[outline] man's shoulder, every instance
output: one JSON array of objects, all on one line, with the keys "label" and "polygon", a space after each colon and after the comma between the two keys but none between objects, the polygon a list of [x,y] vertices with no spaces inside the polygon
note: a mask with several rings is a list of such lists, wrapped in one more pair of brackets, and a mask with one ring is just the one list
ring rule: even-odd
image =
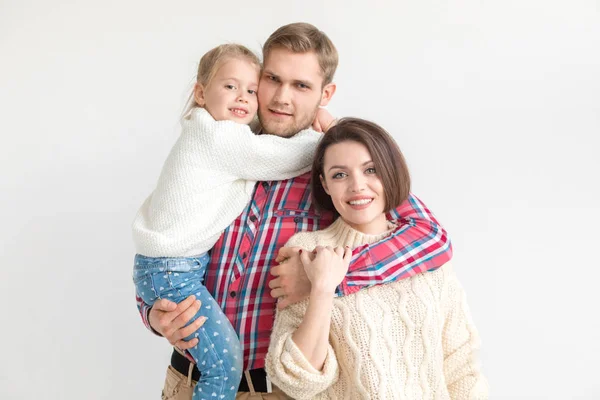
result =
[{"label": "man's shoulder", "polygon": [[311,179],[311,174],[309,172],[293,178],[280,181],[276,181],[264,182],[263,185],[271,191],[271,198],[276,204],[277,208],[293,209],[298,210],[305,210],[312,209],[311,200],[311,187],[310,183]]}]

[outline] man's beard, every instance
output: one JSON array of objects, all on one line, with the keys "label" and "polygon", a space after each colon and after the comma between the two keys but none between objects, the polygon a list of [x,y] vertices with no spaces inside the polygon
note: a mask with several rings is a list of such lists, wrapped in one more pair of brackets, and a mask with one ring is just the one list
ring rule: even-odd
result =
[{"label": "man's beard", "polygon": [[260,106],[258,112],[258,117],[261,124],[263,133],[276,135],[282,137],[288,138],[293,136],[299,132],[311,126],[318,111],[318,103],[312,113],[299,121],[293,121],[291,125],[285,125],[275,122],[275,119],[271,119],[271,124],[264,124],[267,122],[261,112]]}]

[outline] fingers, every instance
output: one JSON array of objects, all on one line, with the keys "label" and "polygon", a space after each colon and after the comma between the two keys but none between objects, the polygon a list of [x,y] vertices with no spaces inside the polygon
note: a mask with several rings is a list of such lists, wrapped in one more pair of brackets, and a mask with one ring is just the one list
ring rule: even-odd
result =
[{"label": "fingers", "polygon": [[344,261],[348,263],[348,265],[351,261],[352,257],[352,249],[349,248],[351,247],[345,247],[345,249],[343,257]]},{"label": "fingers", "polygon": [[322,128],[320,122],[319,123],[318,113],[313,122],[312,126],[314,130],[318,132],[322,132]]},{"label": "fingers", "polygon": [[170,336],[172,335],[181,328],[185,326],[198,312],[201,306],[201,302],[198,300],[196,300],[186,309],[177,316],[172,322],[169,327]]},{"label": "fingers", "polygon": [[278,265],[270,268],[270,271],[271,275],[278,277],[281,275],[281,272],[283,268],[282,265]]},{"label": "fingers", "polygon": [[273,298],[279,298],[285,295],[285,293],[283,289],[281,288],[272,289],[270,293]]},{"label": "fingers", "polygon": [[274,289],[280,287],[281,287],[281,279],[279,278],[278,278],[271,280],[268,284],[268,285],[270,289]]},{"label": "fingers", "polygon": [[297,247],[283,247],[281,248],[280,248],[277,256],[275,261],[279,263],[283,262],[286,259],[290,258],[299,252],[300,249]]},{"label": "fingers", "polygon": [[152,308],[155,310],[159,311],[170,312],[175,310],[177,306],[178,305],[174,302],[170,301],[166,299],[160,299],[159,301],[155,302]]},{"label": "fingers", "polygon": [[301,251],[300,254],[300,259],[304,267],[305,267],[310,264],[311,260],[308,251]]},{"label": "fingers", "polygon": [[196,298],[195,295],[191,295],[184,299],[183,301],[176,305],[176,308],[172,311],[176,311],[176,315],[173,317],[175,317],[180,314],[191,306],[194,302]]},{"label": "fingers", "polygon": [[279,309],[283,309],[291,305],[304,300],[308,298],[308,295],[305,295],[301,296],[288,296],[280,298],[279,299],[277,303],[277,308]]},{"label": "fingers", "polygon": [[198,338],[195,338],[189,341],[181,340],[180,340],[173,344],[175,346],[182,350],[186,350],[191,348],[197,345],[199,342]]},{"label": "fingers", "polygon": [[193,334],[196,331],[207,321],[207,317],[201,316],[194,321],[190,324],[178,330],[171,336],[170,341],[173,345],[177,345],[178,342]]},{"label": "fingers", "polygon": [[277,303],[277,308],[281,310],[289,306],[291,303],[289,299],[290,298],[284,297],[282,298],[280,298]]}]

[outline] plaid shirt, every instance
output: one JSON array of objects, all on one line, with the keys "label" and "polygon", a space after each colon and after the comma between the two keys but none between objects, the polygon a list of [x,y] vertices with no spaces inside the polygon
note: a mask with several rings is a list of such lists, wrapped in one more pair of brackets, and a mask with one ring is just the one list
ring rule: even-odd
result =
[{"label": "plaid shirt", "polygon": [[[205,284],[237,331],[243,348],[245,369],[263,368],[275,315],[276,300],[271,297],[268,282],[274,278],[269,272],[279,249],[298,231],[312,231],[325,228],[334,220],[331,213],[316,213],[311,204],[310,173],[288,180],[257,183],[252,199],[247,208],[224,232],[211,251],[211,261],[207,270]],[[374,245],[366,245],[354,250],[352,262],[348,274],[338,289],[338,295],[348,295],[366,287],[406,278],[441,266],[451,258],[452,253],[450,241],[446,233],[426,207],[412,194],[408,201],[388,215],[389,219],[397,220],[399,226],[390,237]],[[149,307],[136,295],[139,310],[146,326],[151,329],[147,319]]]}]

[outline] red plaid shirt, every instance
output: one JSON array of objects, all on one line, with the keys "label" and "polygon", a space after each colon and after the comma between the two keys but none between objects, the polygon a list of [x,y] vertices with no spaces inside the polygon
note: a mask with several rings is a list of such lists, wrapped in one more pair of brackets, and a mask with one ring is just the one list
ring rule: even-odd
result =
[{"label": "red plaid shirt", "polygon": [[[225,231],[211,251],[211,261],[207,270],[205,285],[221,307],[238,333],[243,349],[245,369],[263,368],[274,319],[276,301],[270,296],[269,281],[274,277],[268,272],[279,250],[295,232],[325,229],[332,221],[332,215],[328,213],[317,214],[311,204],[310,185],[310,173],[288,180],[257,183],[252,199],[247,208]],[[400,225],[390,237],[374,245],[365,245],[355,250],[348,274],[338,289],[338,295],[347,295],[369,286],[398,280],[438,268],[448,261],[452,255],[451,244],[446,233],[426,207],[412,194],[408,201],[388,215]],[[136,295],[139,310],[146,326],[151,329],[147,319],[149,307]]]}]

